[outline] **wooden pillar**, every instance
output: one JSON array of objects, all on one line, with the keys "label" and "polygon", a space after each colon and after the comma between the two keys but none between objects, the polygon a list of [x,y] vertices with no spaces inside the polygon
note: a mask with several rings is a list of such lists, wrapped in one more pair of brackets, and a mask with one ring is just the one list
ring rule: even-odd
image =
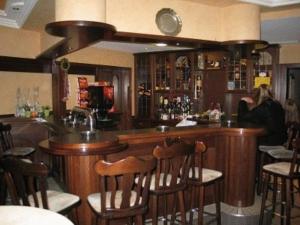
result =
[{"label": "wooden pillar", "polygon": [[66,114],[66,103],[67,102],[63,101],[64,95],[64,84],[67,74],[61,70],[58,63],[53,60],[52,63],[52,91],[53,107],[53,111],[54,119],[58,120]]}]

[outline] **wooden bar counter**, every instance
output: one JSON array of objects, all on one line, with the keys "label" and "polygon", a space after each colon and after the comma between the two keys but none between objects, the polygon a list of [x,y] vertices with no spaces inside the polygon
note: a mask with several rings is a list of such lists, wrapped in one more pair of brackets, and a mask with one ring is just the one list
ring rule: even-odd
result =
[{"label": "wooden bar counter", "polygon": [[[170,128],[170,130],[166,132],[157,131],[156,128],[133,130],[103,132],[99,132],[94,140],[86,141],[81,141],[79,133],[73,133],[62,136],[51,138],[40,143],[40,149],[54,155],[63,155],[65,159],[66,184],[69,192],[80,195],[82,202],[79,211],[80,224],[90,224],[91,220],[91,211],[87,204],[86,198],[88,194],[99,190],[99,182],[96,174],[93,168],[94,163],[105,156],[107,160],[117,160],[125,157],[129,155],[141,156],[146,155],[151,155],[154,147],[158,144],[162,144],[166,137],[180,137],[186,140],[192,141],[199,140],[204,141],[208,148],[204,156],[205,167],[222,171],[224,175],[224,180],[222,183],[222,201],[229,205],[240,207],[245,207],[250,206],[254,203],[256,155],[257,141],[257,137],[264,134],[264,129],[255,127],[223,126],[219,124],[202,125],[191,127]],[[124,147],[121,143],[127,143],[128,147],[124,149]],[[210,192],[208,190],[206,198],[209,199]]]}]

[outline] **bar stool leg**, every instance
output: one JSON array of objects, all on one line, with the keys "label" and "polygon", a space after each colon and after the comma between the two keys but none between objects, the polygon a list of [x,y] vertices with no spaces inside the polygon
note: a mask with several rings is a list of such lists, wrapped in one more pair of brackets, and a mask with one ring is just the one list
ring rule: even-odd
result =
[{"label": "bar stool leg", "polygon": [[203,225],[203,218],[204,208],[203,210],[204,206],[204,186],[200,186],[199,189],[199,200],[198,215],[198,225]]},{"label": "bar stool leg", "polygon": [[276,200],[277,196],[278,182],[278,178],[277,176],[273,176],[273,187],[272,202],[272,216],[273,218],[276,208]]},{"label": "bar stool leg", "polygon": [[261,209],[260,214],[259,225],[263,225],[264,213],[266,201],[268,188],[268,184],[270,179],[270,175],[267,173],[265,176],[263,184],[263,191],[262,198]]},{"label": "bar stool leg", "polygon": [[282,186],[281,191],[281,225],[283,225],[285,220],[284,219],[285,212],[286,198],[287,194],[285,193],[287,192],[286,187],[286,180],[284,178],[280,178],[282,179],[281,184],[281,188]]},{"label": "bar stool leg", "polygon": [[186,225],[186,213],[184,203],[183,191],[178,191],[178,195],[179,205],[181,216],[181,221],[183,225]]},{"label": "bar stool leg", "polygon": [[193,212],[196,206],[195,205],[195,199],[196,195],[195,197],[196,187],[194,185],[190,185],[190,193],[191,193],[190,197],[191,195],[190,200],[190,207],[189,222],[190,225],[193,225],[193,213],[195,212]]},{"label": "bar stool leg", "polygon": [[264,152],[260,152],[260,159],[258,171],[257,186],[257,195],[260,195],[262,191],[262,184],[263,174],[262,170],[264,165],[265,158],[265,154]]},{"label": "bar stool leg", "polygon": [[215,189],[215,199],[216,209],[216,213],[217,225],[221,225],[221,214],[220,199],[220,182],[218,182],[220,181],[216,182],[214,186],[216,187],[214,187]]},{"label": "bar stool leg", "polygon": [[286,181],[286,193],[285,191],[286,197],[286,225],[290,225],[291,221],[290,222],[291,218],[291,196],[290,192],[291,188],[291,180],[293,179]]},{"label": "bar stool leg", "polygon": [[144,224],[143,220],[143,216],[140,214],[141,215],[137,215],[136,218],[136,225],[143,225]]},{"label": "bar stool leg", "polygon": [[171,218],[171,224],[175,224],[176,215],[177,203],[177,196],[175,192],[172,196],[172,201],[173,201],[171,205],[173,205],[173,208]]},{"label": "bar stool leg", "polygon": [[153,200],[152,198],[153,202],[153,206],[152,210],[153,208],[152,215],[152,223],[153,225],[157,225],[158,224],[158,220],[157,215],[158,217],[157,212],[158,197],[157,195],[153,195]]}]

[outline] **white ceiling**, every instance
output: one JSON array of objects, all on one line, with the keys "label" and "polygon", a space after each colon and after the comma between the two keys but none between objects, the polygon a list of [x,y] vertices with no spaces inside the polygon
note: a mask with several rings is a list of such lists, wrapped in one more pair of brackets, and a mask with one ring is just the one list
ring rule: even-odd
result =
[{"label": "white ceiling", "polygon": [[[36,29],[43,29],[48,22],[47,19],[52,21],[52,17],[54,16],[54,8],[53,4],[54,0],[0,0],[1,1],[6,1],[6,5],[4,10],[0,10],[0,26],[7,26],[15,28]],[[293,17],[261,21],[261,39],[269,42],[270,43],[300,43],[300,15],[297,17]],[[148,45],[144,44],[134,44],[110,42],[100,42],[94,47],[104,48],[131,53],[146,52],[157,51],[176,50],[180,47],[158,47],[153,44]],[[241,0],[239,1],[250,2],[269,7],[264,7],[261,9],[267,11],[279,9],[277,6],[282,5],[286,5],[300,3],[300,0]],[[206,4],[225,5],[232,4],[237,1],[229,0],[185,0],[188,1],[200,2]],[[23,25],[26,20],[25,27]],[[34,8],[35,4],[38,6]],[[29,15],[29,19],[27,19]]]}]

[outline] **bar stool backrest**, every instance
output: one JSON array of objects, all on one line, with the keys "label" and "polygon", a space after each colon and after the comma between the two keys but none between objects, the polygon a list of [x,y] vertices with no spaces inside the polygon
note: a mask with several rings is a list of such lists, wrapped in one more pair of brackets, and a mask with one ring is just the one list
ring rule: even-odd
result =
[{"label": "bar stool backrest", "polygon": [[[42,163],[38,163],[26,162],[18,158],[12,157],[6,157],[1,159],[0,164],[5,172],[5,178],[12,201],[13,205],[18,205],[33,206],[30,203],[29,196],[32,196],[34,202],[34,206],[49,209],[47,195],[47,183],[46,179],[48,175],[48,169],[46,165]],[[40,191],[42,201],[42,205],[40,205],[38,200],[37,191]]]},{"label": "bar stool backrest", "polygon": [[195,148],[195,154],[192,161],[192,166],[190,170],[189,178],[189,182],[195,182],[199,185],[203,184],[202,183],[202,177],[203,159],[203,154],[206,150],[207,149],[205,144],[201,141],[196,141]]},{"label": "bar stool backrest", "polygon": [[290,171],[289,175],[293,177],[300,177],[300,139],[299,137],[295,139],[293,139],[293,156],[291,164]]},{"label": "bar stool backrest", "polygon": [[153,151],[153,155],[157,160],[157,166],[155,174],[155,191],[157,192],[161,191],[162,193],[175,192],[181,190],[185,187],[191,165],[192,156],[195,152],[194,145],[184,142],[179,138],[173,139],[175,140],[166,139],[164,147],[156,146]]},{"label": "bar stool backrest", "polygon": [[10,124],[6,124],[0,123],[0,136],[1,148],[3,152],[13,147],[14,147],[13,140],[11,133],[11,128],[12,128]]},{"label": "bar stool backrest", "polygon": [[293,122],[288,124],[287,125],[287,141],[285,145],[287,149],[291,149],[292,151],[293,147],[292,145],[293,139],[300,137],[299,136],[300,124],[298,123]]},{"label": "bar stool backrest", "polygon": [[132,216],[138,213],[138,209],[144,214],[146,211],[150,186],[151,175],[156,165],[156,160],[152,157],[149,159],[140,159],[134,156],[130,156],[116,162],[109,162],[102,160],[98,161],[94,166],[96,173],[100,175],[100,185],[101,201],[100,199],[102,217],[109,218],[118,218]]}]

